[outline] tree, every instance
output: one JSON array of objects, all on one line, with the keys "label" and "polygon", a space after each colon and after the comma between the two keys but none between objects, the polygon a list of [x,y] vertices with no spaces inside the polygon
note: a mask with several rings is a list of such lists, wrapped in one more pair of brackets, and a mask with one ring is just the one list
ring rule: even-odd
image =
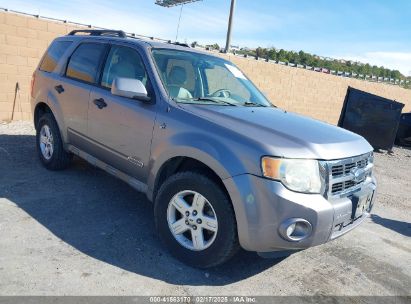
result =
[{"label": "tree", "polygon": [[299,52],[299,64],[306,65],[308,64],[309,59],[310,55],[306,53],[301,50]]},{"label": "tree", "polygon": [[220,46],[216,43],[212,45],[213,49],[218,50],[220,50]]},{"label": "tree", "polygon": [[276,52],[275,48],[270,48],[272,49],[269,49],[267,54],[268,58],[272,60],[276,60],[276,56],[277,52]]},{"label": "tree", "polygon": [[266,58],[267,54],[267,50],[260,47],[259,46],[256,50],[256,56],[262,58]]},{"label": "tree", "polygon": [[206,45],[206,48],[209,48],[215,50],[220,50],[220,46],[216,43],[215,43],[211,45]]},{"label": "tree", "polygon": [[[365,75],[373,75],[379,77],[398,79],[404,80],[407,78],[397,70],[391,70],[383,67],[373,66],[367,63],[365,64],[360,64],[356,62],[349,61],[329,60],[322,59],[318,56],[307,53],[301,50],[298,53],[293,51],[287,51],[283,49],[278,50],[273,47],[267,48],[258,47],[256,50],[242,49],[239,53],[245,54],[253,57],[257,56],[261,58],[267,58],[273,60],[317,67],[326,68],[330,70],[340,71]],[[218,43],[208,47],[219,50]],[[411,77],[408,77],[409,81]],[[407,85],[411,87],[411,84]]]},{"label": "tree", "polygon": [[368,63],[364,65],[364,74],[368,75],[371,74],[371,68],[370,63],[369,65]]},{"label": "tree", "polygon": [[277,53],[277,59],[278,61],[287,62],[286,53],[287,52],[283,49],[279,49],[281,50]]},{"label": "tree", "polygon": [[398,70],[395,70],[391,71],[391,78],[398,79],[399,79],[403,78],[401,74]]}]

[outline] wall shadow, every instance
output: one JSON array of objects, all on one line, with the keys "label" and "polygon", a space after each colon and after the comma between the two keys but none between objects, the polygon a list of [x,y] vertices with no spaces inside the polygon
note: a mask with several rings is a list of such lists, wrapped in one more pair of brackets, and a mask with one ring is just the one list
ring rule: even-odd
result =
[{"label": "wall shadow", "polygon": [[411,237],[411,223],[407,223],[409,222],[395,220],[381,217],[375,214],[371,214],[371,218],[373,222],[380,225],[384,227],[392,230],[398,233],[408,237]]},{"label": "wall shadow", "polygon": [[54,172],[48,171],[40,164],[35,149],[35,137],[23,135],[0,135],[0,197],[4,197],[16,204],[60,239],[87,255],[125,270],[173,284],[196,285],[224,285],[243,280],[279,263],[283,259],[262,259],[254,253],[242,251],[226,264],[222,266],[206,270],[193,269],[181,263],[170,256],[157,237],[153,221],[153,207],[143,194],[137,192],[121,181],[79,159],[74,159],[73,165],[67,170]]}]

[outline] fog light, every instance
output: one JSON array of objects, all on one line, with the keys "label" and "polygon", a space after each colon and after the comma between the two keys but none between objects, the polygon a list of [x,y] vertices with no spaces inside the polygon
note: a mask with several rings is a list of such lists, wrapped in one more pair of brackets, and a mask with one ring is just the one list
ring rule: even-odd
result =
[{"label": "fog light", "polygon": [[292,218],[287,220],[281,224],[279,230],[280,234],[285,240],[290,241],[300,241],[310,236],[312,231],[312,225],[307,220],[299,218]]}]

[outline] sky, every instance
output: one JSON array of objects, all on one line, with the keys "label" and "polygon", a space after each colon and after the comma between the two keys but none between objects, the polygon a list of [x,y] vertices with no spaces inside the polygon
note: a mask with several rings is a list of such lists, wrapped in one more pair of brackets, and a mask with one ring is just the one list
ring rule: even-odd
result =
[{"label": "sky", "polygon": [[[257,0],[251,1],[237,0],[233,25],[232,44],[242,47],[273,47],[297,51],[302,50],[309,53],[341,59],[354,60],[400,70],[404,75],[411,76],[411,0]],[[155,0],[31,0],[27,1],[17,0],[0,0],[0,7],[109,28],[119,29],[139,34],[174,40],[176,36],[177,26],[181,7],[164,8],[154,4]],[[217,43],[221,46],[225,45],[230,0],[205,0],[185,5],[183,8],[178,40],[185,42],[197,41],[201,44]]]}]

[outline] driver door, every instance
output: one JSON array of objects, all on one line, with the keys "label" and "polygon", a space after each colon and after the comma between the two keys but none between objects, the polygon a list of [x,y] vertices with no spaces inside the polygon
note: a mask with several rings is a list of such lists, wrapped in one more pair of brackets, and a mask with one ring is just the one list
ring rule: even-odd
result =
[{"label": "driver door", "polygon": [[[92,155],[106,163],[145,183],[148,173],[148,167],[153,129],[156,115],[156,105],[144,64],[137,50],[128,46],[113,44],[110,49],[103,70],[99,86],[92,89],[90,96],[88,115],[88,133],[92,141]],[[113,80],[117,77],[140,79],[153,99],[149,103],[129,98],[112,95],[110,90]]]}]

